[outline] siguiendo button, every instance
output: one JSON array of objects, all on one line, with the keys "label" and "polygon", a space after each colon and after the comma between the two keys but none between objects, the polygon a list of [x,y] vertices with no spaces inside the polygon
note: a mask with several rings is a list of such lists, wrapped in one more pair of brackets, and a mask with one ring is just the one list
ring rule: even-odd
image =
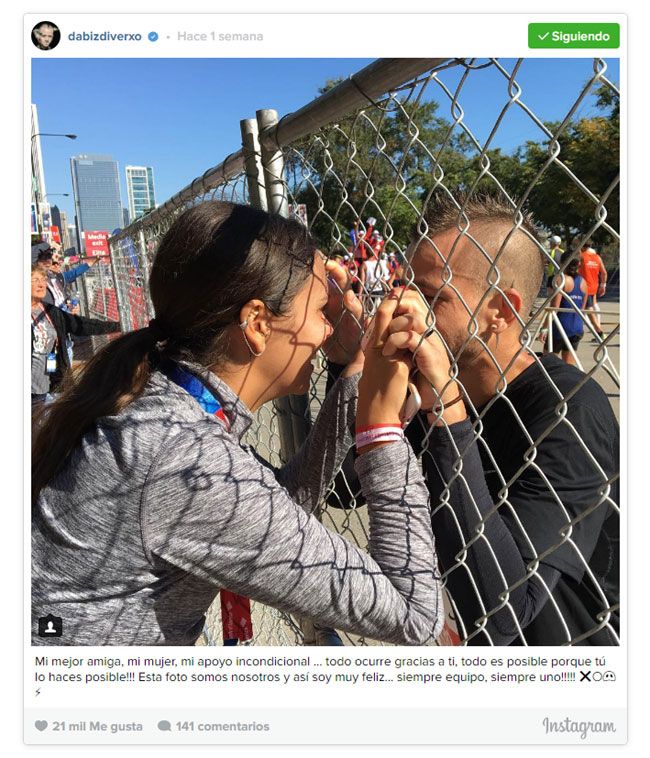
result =
[{"label": "siguiendo button", "polygon": [[618,48],[620,44],[620,25],[616,23],[529,23],[528,28],[528,48],[579,49],[577,48]]}]

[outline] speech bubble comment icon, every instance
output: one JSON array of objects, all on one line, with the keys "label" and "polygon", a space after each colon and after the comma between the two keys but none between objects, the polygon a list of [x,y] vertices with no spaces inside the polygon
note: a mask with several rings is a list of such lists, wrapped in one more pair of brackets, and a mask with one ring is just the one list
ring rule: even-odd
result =
[{"label": "speech bubble comment icon", "polygon": [[167,720],[162,720],[158,722],[158,729],[162,731],[171,731],[171,723]]}]

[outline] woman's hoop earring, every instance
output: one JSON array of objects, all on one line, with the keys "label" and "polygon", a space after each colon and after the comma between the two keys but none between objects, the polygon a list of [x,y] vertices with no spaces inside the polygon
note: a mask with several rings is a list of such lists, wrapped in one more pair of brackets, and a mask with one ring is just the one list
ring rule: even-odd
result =
[{"label": "woman's hoop earring", "polygon": [[242,331],[242,334],[246,344],[251,354],[255,357],[260,357],[264,352],[258,352],[254,351],[249,342],[246,336],[245,331],[248,325],[248,319],[246,319],[238,325]]}]

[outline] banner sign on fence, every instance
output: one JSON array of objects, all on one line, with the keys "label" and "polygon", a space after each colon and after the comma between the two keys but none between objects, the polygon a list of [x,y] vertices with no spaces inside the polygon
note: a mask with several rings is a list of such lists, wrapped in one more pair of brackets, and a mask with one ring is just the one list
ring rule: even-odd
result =
[{"label": "banner sign on fence", "polygon": [[108,243],[109,233],[102,231],[85,231],[84,234],[86,256],[109,256],[109,245]]}]

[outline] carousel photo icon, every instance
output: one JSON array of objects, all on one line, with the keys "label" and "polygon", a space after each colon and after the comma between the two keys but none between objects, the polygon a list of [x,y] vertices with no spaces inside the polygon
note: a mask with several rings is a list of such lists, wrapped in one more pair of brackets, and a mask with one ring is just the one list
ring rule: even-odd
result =
[{"label": "carousel photo icon", "polygon": [[47,616],[39,618],[38,623],[38,633],[40,637],[62,637],[63,625],[62,618],[49,614]]},{"label": "carousel photo icon", "polygon": [[50,50],[54,48],[59,44],[61,36],[59,28],[53,22],[47,21],[42,21],[34,26],[31,33],[31,40],[36,47],[41,50]]}]

